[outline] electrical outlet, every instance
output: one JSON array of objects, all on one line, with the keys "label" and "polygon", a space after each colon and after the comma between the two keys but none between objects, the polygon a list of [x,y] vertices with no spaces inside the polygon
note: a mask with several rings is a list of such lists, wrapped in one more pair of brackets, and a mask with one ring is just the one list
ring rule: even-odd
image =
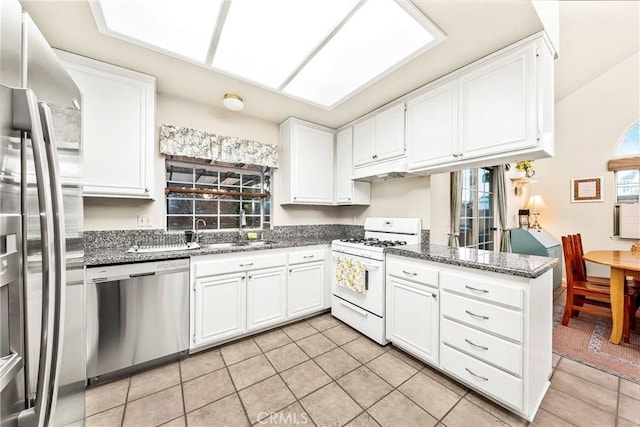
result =
[{"label": "electrical outlet", "polygon": [[352,220],[354,225],[355,223],[356,225],[357,220],[356,216],[354,215]]},{"label": "electrical outlet", "polygon": [[142,228],[151,227],[151,219],[150,215],[144,215],[140,214],[138,215],[137,216],[137,221],[138,227],[144,227]]}]

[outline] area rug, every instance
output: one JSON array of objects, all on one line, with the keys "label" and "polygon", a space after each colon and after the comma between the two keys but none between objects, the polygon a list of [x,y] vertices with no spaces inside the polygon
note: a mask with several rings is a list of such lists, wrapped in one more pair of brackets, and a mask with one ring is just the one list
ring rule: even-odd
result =
[{"label": "area rug", "polygon": [[557,354],[604,371],[640,383],[640,331],[631,331],[630,342],[617,345],[611,344],[609,341],[612,325],[611,319],[582,313],[577,317],[572,318],[567,326],[563,326],[560,322],[562,318],[563,312],[559,312],[554,315],[553,352]]}]

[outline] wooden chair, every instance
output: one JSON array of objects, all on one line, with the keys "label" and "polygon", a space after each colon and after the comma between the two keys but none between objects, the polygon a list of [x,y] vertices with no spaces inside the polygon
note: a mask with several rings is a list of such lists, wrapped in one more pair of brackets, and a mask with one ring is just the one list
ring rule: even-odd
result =
[{"label": "wooden chair", "polygon": [[[578,315],[580,311],[592,314],[611,318],[610,286],[607,278],[599,278],[595,280],[587,280],[586,269],[580,252],[582,251],[581,240],[572,236],[563,236],[562,240],[566,272],[567,296],[564,315],[562,321],[563,326],[567,326],[570,318]],[[623,337],[625,343],[629,343],[630,335],[631,318],[635,313],[635,307],[638,293],[636,289],[625,289],[624,302]]]}]

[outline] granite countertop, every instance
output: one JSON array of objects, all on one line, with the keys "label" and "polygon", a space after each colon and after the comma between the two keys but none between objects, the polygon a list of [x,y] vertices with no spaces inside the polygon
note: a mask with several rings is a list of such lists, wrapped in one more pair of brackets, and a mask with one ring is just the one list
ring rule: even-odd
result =
[{"label": "granite countertop", "polygon": [[220,248],[205,248],[176,251],[138,253],[126,253],[127,249],[115,248],[98,248],[85,250],[85,264],[87,267],[98,266],[124,264],[149,261],[188,258],[193,256],[267,250],[272,249],[331,244],[331,240],[325,239],[309,239],[305,240],[297,239],[286,239],[267,244],[254,246],[240,246]]},{"label": "granite countertop", "polygon": [[436,245],[416,245],[389,248],[385,248],[385,253],[389,254],[470,268],[528,278],[537,278],[558,264],[558,259],[531,255],[498,252],[468,248],[458,248]]}]

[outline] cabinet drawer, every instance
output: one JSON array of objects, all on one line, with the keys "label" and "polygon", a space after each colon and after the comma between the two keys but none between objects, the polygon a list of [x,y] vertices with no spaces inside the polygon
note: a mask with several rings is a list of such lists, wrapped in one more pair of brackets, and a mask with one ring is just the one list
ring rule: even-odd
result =
[{"label": "cabinet drawer", "polygon": [[500,368],[508,371],[519,377],[522,377],[522,346],[514,344],[447,319],[442,319],[441,324],[441,339],[442,343],[446,344]]},{"label": "cabinet drawer", "polygon": [[225,257],[224,259],[198,262],[195,265],[195,273],[196,277],[200,277],[228,273],[238,271],[253,270],[286,265],[286,254],[259,255],[255,256],[244,254],[237,257]]},{"label": "cabinet drawer", "polygon": [[483,280],[471,275],[462,274],[447,272],[442,272],[441,279],[442,288],[458,293],[471,296],[485,301],[502,304],[513,307],[523,309],[523,290],[518,288],[499,283],[497,280]]},{"label": "cabinet drawer", "polygon": [[460,352],[448,346],[443,344],[440,351],[441,367],[466,383],[476,388],[517,409],[521,409],[522,405],[522,380]]},{"label": "cabinet drawer", "polygon": [[316,261],[323,261],[326,256],[326,249],[311,249],[309,250],[303,250],[294,252],[288,254],[288,264],[294,264]]},{"label": "cabinet drawer", "polygon": [[386,264],[387,274],[401,278],[426,284],[433,286],[438,287],[438,270],[419,262],[403,260],[390,259]]},{"label": "cabinet drawer", "polygon": [[523,328],[523,318],[522,313],[501,307],[456,295],[448,292],[441,292],[441,311],[442,315],[448,318],[456,320],[468,325],[509,338],[518,342],[522,342]]}]

